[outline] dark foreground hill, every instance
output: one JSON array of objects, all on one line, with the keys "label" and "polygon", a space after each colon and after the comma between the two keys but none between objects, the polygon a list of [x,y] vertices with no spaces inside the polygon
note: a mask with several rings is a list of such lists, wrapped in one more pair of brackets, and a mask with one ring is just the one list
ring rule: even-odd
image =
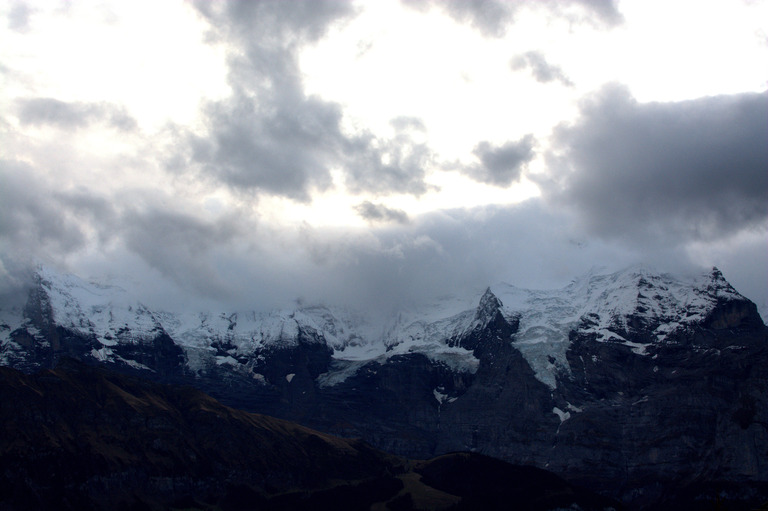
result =
[{"label": "dark foreground hill", "polygon": [[476,454],[450,454],[428,461],[414,461],[380,452],[362,441],[337,438],[285,421],[232,409],[195,389],[154,383],[64,358],[57,368],[30,375],[0,367],[0,509],[351,509],[557,509],[578,505],[580,509],[607,509],[615,505],[609,500],[580,489],[541,469],[517,466]]}]

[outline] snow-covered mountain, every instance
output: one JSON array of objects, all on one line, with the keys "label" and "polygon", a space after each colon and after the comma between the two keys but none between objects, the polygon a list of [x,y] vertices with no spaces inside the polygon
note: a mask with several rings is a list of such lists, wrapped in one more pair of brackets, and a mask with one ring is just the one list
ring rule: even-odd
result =
[{"label": "snow-covered mountain", "polygon": [[768,481],[768,332],[753,303],[737,292],[717,269],[693,276],[659,274],[642,266],[610,274],[588,273],[560,290],[528,290],[501,283],[473,296],[445,297],[401,311],[382,324],[361,311],[327,305],[303,306],[288,310],[173,313],[150,309],[120,286],[104,286],[40,267],[24,309],[0,311],[0,363],[29,371],[52,366],[64,355],[161,381],[195,385],[230,405],[293,420],[338,435],[361,437],[385,450],[423,459],[450,451],[469,450],[552,470],[589,487],[631,502],[656,502],[677,486],[699,493],[718,487],[712,481],[741,485],[750,490]]},{"label": "snow-covered mountain", "polygon": [[497,309],[508,322],[517,322],[518,329],[512,344],[520,351],[540,381],[554,389],[558,371],[571,372],[566,356],[571,332],[593,336],[596,341],[623,344],[639,355],[649,355],[648,346],[677,342],[697,326],[713,320],[719,303],[750,303],[733,288],[716,268],[707,273],[682,278],[638,266],[607,275],[591,273],[579,278],[560,290],[529,290],[502,283],[489,287],[482,296],[446,297],[400,313],[382,327],[371,322],[364,312],[329,306],[300,307],[292,310],[172,313],[149,309],[122,287],[101,285],[41,266],[35,275],[36,285],[25,310],[1,311],[0,342],[3,348],[0,362],[9,366],[20,347],[15,341],[22,332],[44,343],[46,330],[51,324],[93,341],[89,355],[102,362],[124,363],[137,368],[145,367],[137,361],[124,359],[112,349],[119,344],[146,344],[164,333],[185,351],[189,369],[200,372],[211,362],[250,371],[259,353],[266,349],[296,347],[302,342],[317,342],[331,349],[333,359],[339,361],[344,374],[323,376],[322,382],[331,383],[351,374],[347,367],[409,353],[422,353],[431,360],[444,363],[458,370],[475,372],[479,361],[470,350],[463,347],[458,341],[493,317]]}]

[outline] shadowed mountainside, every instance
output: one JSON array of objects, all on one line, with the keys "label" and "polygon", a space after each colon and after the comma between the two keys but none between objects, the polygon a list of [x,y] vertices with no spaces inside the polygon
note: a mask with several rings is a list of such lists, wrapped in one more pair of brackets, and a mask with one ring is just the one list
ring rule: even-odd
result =
[{"label": "shadowed mountainside", "polygon": [[195,389],[154,383],[64,358],[57,368],[29,375],[0,366],[0,475],[0,509],[426,509],[508,509],[550,509],[578,504],[581,509],[606,509],[613,502],[577,488],[544,470],[516,466],[475,454],[453,454],[427,461],[413,461],[381,452],[358,440],[339,439],[286,421],[232,409]]}]

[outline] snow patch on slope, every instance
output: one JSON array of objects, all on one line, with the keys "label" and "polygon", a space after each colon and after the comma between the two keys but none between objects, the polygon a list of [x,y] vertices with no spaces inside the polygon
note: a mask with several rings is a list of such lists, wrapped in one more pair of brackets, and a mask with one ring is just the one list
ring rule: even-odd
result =
[{"label": "snow patch on slope", "polygon": [[104,346],[115,346],[118,342],[127,343],[150,341],[163,332],[163,328],[153,313],[140,303],[132,299],[123,287],[102,285],[86,281],[70,274],[59,274],[46,267],[39,267],[38,274],[40,288],[44,292],[53,317],[51,319],[58,325],[86,336],[93,336]]}]

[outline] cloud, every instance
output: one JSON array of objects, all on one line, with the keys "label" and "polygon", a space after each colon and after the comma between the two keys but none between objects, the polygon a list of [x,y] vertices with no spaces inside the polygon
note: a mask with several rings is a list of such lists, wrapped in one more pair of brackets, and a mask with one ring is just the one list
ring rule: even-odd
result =
[{"label": "cloud", "polygon": [[7,27],[12,30],[22,33],[24,33],[28,31],[30,27],[29,22],[33,12],[27,4],[16,1],[12,6],[8,14],[8,20]]},{"label": "cloud", "polygon": [[339,232],[330,229],[308,228],[302,232],[299,245],[286,253],[301,254],[303,248],[311,259],[290,260],[291,276],[297,281],[285,281],[280,293],[295,286],[308,301],[345,303],[368,310],[391,311],[446,294],[458,294],[471,300],[490,284],[505,281],[524,287],[543,288],[564,286],[575,277],[604,261],[609,269],[618,269],[638,261],[661,261],[668,267],[683,257],[680,253],[654,248],[654,253],[643,253],[641,249],[598,240],[588,240],[567,216],[548,208],[538,199],[513,206],[496,206],[439,211],[412,218],[408,224],[389,224],[355,233],[349,231]]},{"label": "cloud", "polygon": [[331,184],[329,167],[339,149],[338,144],[340,136],[338,129],[341,113],[336,105],[313,99],[308,99],[292,105],[278,100],[264,106],[241,92],[230,98],[209,104],[206,110],[206,120],[210,131],[204,136],[191,134],[189,140],[192,150],[192,160],[202,165],[205,173],[236,189],[256,189],[269,193],[307,201],[312,187],[325,188]]},{"label": "cloud", "polygon": [[209,103],[204,112],[207,129],[204,133],[189,133],[185,143],[178,145],[168,161],[187,161],[206,177],[212,178],[234,189],[282,196],[308,203],[314,190],[322,190],[332,185],[331,169],[340,169],[347,187],[352,193],[370,192],[378,195],[392,193],[422,194],[426,191],[424,166],[430,161],[431,153],[425,144],[416,143],[410,133],[419,129],[419,119],[394,119],[396,135],[390,139],[378,137],[367,131],[348,133],[342,129],[343,114],[340,105],[305,93],[298,61],[298,49],[321,38],[329,26],[355,14],[348,2],[278,1],[263,2],[197,3],[197,8],[210,23],[214,41],[224,41],[229,49],[229,81],[233,91],[229,98]]},{"label": "cloud", "polygon": [[356,206],[355,209],[360,216],[368,221],[377,222],[394,222],[404,224],[410,221],[407,214],[404,210],[390,208],[380,204],[375,204],[369,201],[364,201]]},{"label": "cloud", "polygon": [[[342,171],[347,189],[352,193],[370,192],[379,195],[395,193],[423,194],[426,190],[425,169],[432,161],[432,153],[426,144],[416,142],[408,130],[398,132],[391,138],[380,138],[366,131],[349,136],[341,131],[342,112],[337,104],[313,97],[289,101],[280,97],[258,103],[246,94],[239,93],[229,98],[209,104],[205,113],[208,130],[204,135],[188,133],[186,145],[175,150],[188,155],[183,159],[199,166],[201,173],[237,190],[251,189],[258,192],[287,197],[308,203],[314,190],[324,190],[332,185],[330,170],[336,168]],[[187,166],[176,164],[177,168],[187,171]],[[169,160],[179,160],[177,152]]]},{"label": "cloud", "polygon": [[384,312],[445,293],[472,293],[482,291],[486,285],[501,280],[536,286],[557,284],[590,267],[598,254],[608,253],[616,262],[627,260],[626,249],[606,249],[604,243],[591,243],[579,238],[566,217],[546,209],[537,201],[514,207],[491,207],[437,212],[408,219],[403,212],[381,204],[364,202],[357,207],[359,214],[374,221],[364,230],[263,225],[232,207],[215,216],[195,211],[195,201],[182,195],[138,189],[109,192],[83,188],[55,189],[26,164],[6,161],[0,165],[0,199],[4,213],[0,218],[0,262],[8,275],[0,275],[0,293],[17,288],[22,262],[40,260],[88,277],[122,272],[137,282],[136,289],[146,304],[172,310],[212,307],[217,310],[267,309],[289,305],[299,297],[308,302],[339,303]]},{"label": "cloud", "polygon": [[499,146],[494,146],[484,140],[475,146],[473,153],[480,162],[476,164],[461,166],[458,170],[476,181],[502,187],[506,187],[519,180],[522,172],[528,162],[532,160],[535,155],[534,148],[536,144],[535,138],[529,134],[516,141],[509,141]]},{"label": "cloud", "polygon": [[340,2],[336,0],[301,0],[286,2],[279,0],[264,0],[257,2],[247,2],[233,1],[212,3],[204,0],[195,0],[194,6],[202,16],[210,21],[215,37],[223,36],[229,39],[239,39],[247,45],[272,46],[278,47],[295,46],[316,41],[323,37],[331,25],[357,14],[351,2]]},{"label": "cloud", "polygon": [[86,127],[95,122],[102,122],[121,131],[134,131],[137,127],[137,121],[122,107],[107,103],[65,102],[52,98],[28,98],[17,100],[18,117],[21,124],[35,126],[48,125],[63,129],[77,129]]},{"label": "cloud", "polygon": [[121,190],[111,193],[83,188],[56,190],[26,164],[2,161],[0,195],[4,213],[0,218],[0,301],[8,290],[18,294],[24,262],[39,259],[87,277],[101,278],[114,273],[129,275],[143,304],[168,310],[268,310],[275,307],[290,307],[296,298],[308,303],[344,304],[384,314],[451,292],[471,300],[488,285],[501,281],[532,288],[560,287],[596,264],[605,264],[610,271],[638,261],[661,261],[663,270],[686,259],[684,251],[673,245],[629,245],[609,239],[591,239],[566,211],[557,211],[536,198],[517,205],[436,211],[400,221],[400,211],[375,203],[361,203],[357,211],[366,218],[383,218],[366,229],[329,228],[262,224],[231,205],[219,215],[208,215],[192,197],[145,189]]},{"label": "cloud", "polygon": [[330,169],[344,140],[340,130],[341,113],[339,105],[304,95],[297,59],[298,48],[302,45],[319,39],[333,22],[351,15],[353,11],[349,3],[328,1],[298,1],[294,2],[263,1],[259,2],[197,2],[193,5],[210,24],[211,40],[226,43],[228,50],[229,81],[233,91],[232,97],[209,103],[204,111],[208,132],[201,134],[189,133],[186,146],[178,148],[179,152],[189,152],[188,159],[200,165],[203,173],[237,189],[252,189],[308,202],[312,188],[326,188],[331,184]]},{"label": "cloud", "polygon": [[367,134],[345,141],[345,151],[343,156],[345,175],[345,183],[349,191],[356,194],[366,192],[382,195],[393,193],[403,193],[419,195],[427,191],[428,187],[425,181],[426,167],[434,161],[434,154],[425,143],[419,143],[407,132],[399,132],[392,138],[386,139]]},{"label": "cloud", "polygon": [[595,15],[604,24],[608,26],[615,26],[621,24],[624,20],[623,16],[617,6],[617,0],[567,0],[556,3],[564,4],[571,3],[579,5],[587,11]]},{"label": "cloud", "polygon": [[391,120],[390,123],[395,130],[399,132],[403,132],[409,130],[417,132],[426,132],[427,130],[423,120],[417,117],[405,116],[400,116]]},{"label": "cloud", "polygon": [[757,228],[765,229],[768,216],[768,93],[747,93],[668,103],[638,103],[623,86],[610,85],[582,101],[580,118],[575,123],[562,125],[555,132],[555,149],[546,156],[551,170],[552,182],[541,182],[547,197],[576,211],[591,231],[605,237],[619,238],[640,243],[684,243],[690,240],[714,240],[743,229]]},{"label": "cloud", "polygon": [[120,189],[111,193],[85,187],[63,188],[43,178],[41,172],[31,164],[10,160],[0,160],[0,202],[4,211],[0,218],[0,299],[14,290],[37,262],[43,262],[67,269],[72,261],[87,260],[87,254],[99,253],[103,264],[115,272],[116,265],[113,259],[136,257],[142,263],[136,274],[145,274],[152,271],[164,278],[165,283],[200,296],[229,297],[233,294],[221,280],[217,269],[215,253],[229,250],[246,231],[252,234],[255,230],[252,222],[232,208],[217,217],[207,218],[197,214],[189,200],[149,189]]},{"label": "cloud", "polygon": [[510,65],[513,70],[520,70],[529,69],[534,78],[541,83],[549,83],[555,81],[560,82],[563,86],[572,87],[574,85],[564,73],[560,67],[550,64],[541,52],[535,51],[530,51],[516,56],[511,60]]},{"label": "cloud", "polygon": [[82,247],[86,241],[86,234],[80,225],[68,214],[69,208],[54,196],[54,192],[44,180],[40,179],[29,164],[13,160],[0,160],[0,203],[4,212],[0,217],[0,239],[6,247],[24,256],[28,256],[38,251],[69,253]]},{"label": "cloud", "polygon": [[214,254],[219,248],[228,247],[235,238],[243,234],[239,219],[235,216],[227,216],[211,221],[198,218],[191,214],[171,209],[150,206],[140,209],[128,209],[120,219],[120,239],[130,251],[139,256],[151,267],[183,289],[191,290],[202,295],[219,298],[231,296],[232,292],[217,272]]},{"label": "cloud", "polygon": [[603,25],[610,27],[623,23],[623,17],[616,6],[616,0],[556,0],[544,2],[533,0],[519,0],[515,2],[499,0],[400,0],[403,4],[418,10],[425,10],[435,6],[439,8],[459,23],[466,23],[488,37],[503,37],[514,22],[517,11],[523,7],[540,8],[547,9],[554,15],[566,18],[572,21]]},{"label": "cloud", "polygon": [[437,6],[458,22],[468,24],[488,37],[502,37],[506,32],[507,27],[512,21],[517,7],[514,3],[494,0],[450,0],[434,1],[402,0],[403,4],[413,8],[422,10],[432,6]]}]

